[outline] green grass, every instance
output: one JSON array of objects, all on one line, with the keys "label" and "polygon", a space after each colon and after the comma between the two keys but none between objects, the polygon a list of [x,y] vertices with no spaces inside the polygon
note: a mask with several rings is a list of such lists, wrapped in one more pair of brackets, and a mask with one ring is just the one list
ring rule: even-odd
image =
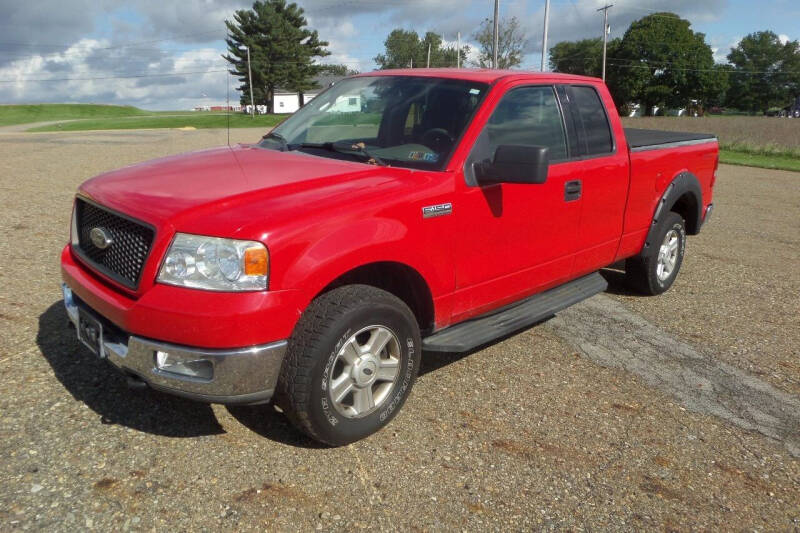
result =
[{"label": "green grass", "polygon": [[720,162],[726,164],[749,166],[762,168],[795,171],[800,172],[800,158],[792,155],[763,154],[755,153],[751,153],[726,149],[720,150]]},{"label": "green grass", "polygon": [[[135,117],[102,118],[81,120],[54,124],[33,128],[27,131],[39,132],[103,130],[140,129],[173,128],[193,127],[199,129],[226,128],[228,124],[228,118],[224,113],[194,112],[175,114],[168,112]],[[255,118],[239,113],[231,113],[230,118],[230,128],[271,128],[284,119],[286,115],[256,115]]]},{"label": "green grass", "polygon": [[33,105],[0,105],[0,126],[4,126],[54,120],[83,119],[105,117],[122,117],[146,115],[151,113],[135,107],[87,104],[37,104]]},{"label": "green grass", "polygon": [[772,169],[800,171],[800,149],[794,149],[770,144],[758,145],[746,143],[721,143],[720,162],[722,163]]}]

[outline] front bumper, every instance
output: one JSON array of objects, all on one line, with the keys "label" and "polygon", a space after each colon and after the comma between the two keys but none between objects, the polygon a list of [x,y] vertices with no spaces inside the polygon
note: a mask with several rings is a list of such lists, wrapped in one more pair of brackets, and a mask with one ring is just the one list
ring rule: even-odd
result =
[{"label": "front bumper", "polygon": [[[126,334],[79,299],[65,283],[62,288],[67,315],[77,331],[80,327],[79,323],[81,311],[89,314],[102,325],[103,333],[98,355],[129,376],[143,381],[152,388],[173,394],[211,403],[242,404],[262,403],[270,400],[274,392],[288,341],[283,340],[263,345],[234,349],[204,349],[156,341],[132,335]],[[176,359],[188,361],[201,361],[209,371],[209,377],[196,377],[163,370],[158,367],[157,356],[158,352],[169,354]]]}]

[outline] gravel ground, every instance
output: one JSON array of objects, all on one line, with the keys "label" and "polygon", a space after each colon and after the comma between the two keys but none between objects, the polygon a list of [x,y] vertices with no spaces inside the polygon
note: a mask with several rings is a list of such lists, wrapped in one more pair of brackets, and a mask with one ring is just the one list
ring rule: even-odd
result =
[{"label": "gravel ground", "polygon": [[[408,403],[389,428],[364,441],[339,449],[322,448],[298,434],[272,408],[207,406],[151,392],[128,391],[122,378],[79,346],[67,324],[59,293],[58,252],[67,238],[71,200],[76,186],[92,174],[153,157],[225,143],[225,131],[159,131],[61,134],[0,134],[0,306],[0,455],[0,530],[178,530],[529,529],[800,530],[800,461],[797,457],[800,369],[798,362],[798,174],[725,166],[720,169],[714,219],[700,236],[691,238],[681,275],[670,293],[650,299],[627,294],[613,268],[604,272],[612,284],[608,293],[572,308],[553,320],[468,355],[425,354],[421,376]],[[260,132],[236,129],[232,141],[254,140]]]}]

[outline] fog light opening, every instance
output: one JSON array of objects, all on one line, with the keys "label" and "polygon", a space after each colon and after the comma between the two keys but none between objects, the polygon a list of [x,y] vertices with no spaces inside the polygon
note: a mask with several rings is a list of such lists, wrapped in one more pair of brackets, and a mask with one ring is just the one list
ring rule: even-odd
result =
[{"label": "fog light opening", "polygon": [[176,375],[207,380],[211,380],[213,376],[213,366],[210,360],[202,359],[189,359],[173,353],[157,350],[155,353],[155,363],[156,367],[159,371]]}]

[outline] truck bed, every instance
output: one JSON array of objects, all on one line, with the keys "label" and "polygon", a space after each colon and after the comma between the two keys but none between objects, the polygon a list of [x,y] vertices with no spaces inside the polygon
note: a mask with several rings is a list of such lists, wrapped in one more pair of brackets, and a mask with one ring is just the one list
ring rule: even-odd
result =
[{"label": "truck bed", "polygon": [[664,148],[715,141],[717,137],[713,134],[657,130],[630,128],[624,128],[626,138],[630,147],[631,151],[640,151]]}]

